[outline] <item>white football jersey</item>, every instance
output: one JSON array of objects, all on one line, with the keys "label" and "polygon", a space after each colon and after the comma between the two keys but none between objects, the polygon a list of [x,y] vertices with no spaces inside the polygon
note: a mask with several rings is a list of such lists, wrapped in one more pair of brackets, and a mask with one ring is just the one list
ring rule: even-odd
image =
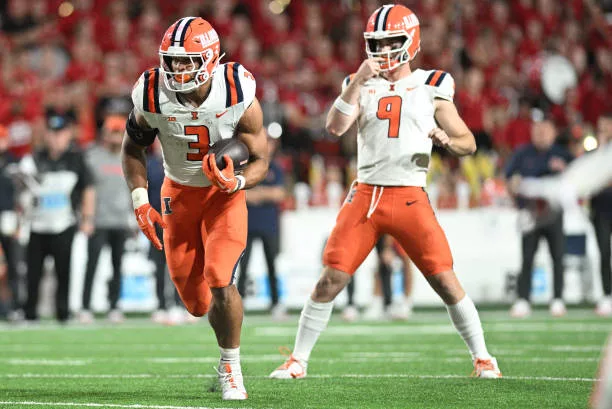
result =
[{"label": "white football jersey", "polygon": [[212,185],[202,171],[202,159],[211,145],[222,139],[232,138],[240,118],[255,98],[256,82],[252,74],[239,64],[234,62],[218,65],[211,79],[212,83],[210,92],[205,101],[198,107],[186,106],[177,100],[177,93],[167,89],[158,68],[148,70],[141,75],[132,92],[132,99],[136,110],[143,114],[150,127],[158,129],[158,137],[162,146],[164,169],[167,177],[182,185],[203,187]]},{"label": "white football jersey", "polygon": [[[429,132],[437,126],[434,117],[434,98],[441,98],[452,102],[454,94],[454,81],[450,74],[442,71],[427,71],[416,69],[412,74],[393,83],[381,77],[376,77],[367,81],[360,91],[358,125],[358,181],[363,183],[387,186],[425,186],[433,142],[428,137]],[[351,75],[343,81],[343,91],[349,84]]]}]

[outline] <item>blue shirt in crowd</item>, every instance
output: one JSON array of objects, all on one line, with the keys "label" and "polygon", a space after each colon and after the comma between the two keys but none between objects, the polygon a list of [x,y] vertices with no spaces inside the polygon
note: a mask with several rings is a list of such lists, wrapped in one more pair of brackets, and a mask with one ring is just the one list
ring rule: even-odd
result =
[{"label": "blue shirt in crowd", "polygon": [[[252,204],[248,204],[248,228],[250,233],[278,234],[279,230],[279,226],[280,208],[278,203],[272,202],[265,202],[256,205]],[[284,175],[282,169],[273,161],[271,161],[266,178],[258,185],[263,186],[284,186]]]},{"label": "blue shirt in crowd", "polygon": [[149,154],[147,157],[147,167],[148,189],[149,202],[155,210],[161,213],[161,188],[164,180],[165,174],[164,172],[162,158],[154,154]]},{"label": "blue shirt in crowd", "polygon": [[[559,172],[551,170],[549,166],[550,159],[557,157],[564,160],[567,164],[573,159],[572,155],[564,148],[558,145],[554,144],[547,150],[543,151],[537,149],[531,142],[519,148],[511,158],[506,168],[505,176],[508,179],[517,174],[523,177],[535,177],[535,178],[552,175]],[[518,203],[519,207],[524,208],[527,202],[519,198]]]}]

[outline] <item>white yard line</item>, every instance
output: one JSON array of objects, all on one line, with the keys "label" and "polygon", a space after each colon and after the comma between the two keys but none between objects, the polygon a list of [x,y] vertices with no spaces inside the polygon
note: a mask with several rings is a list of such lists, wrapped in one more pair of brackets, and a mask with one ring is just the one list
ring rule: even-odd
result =
[{"label": "white yard line", "polygon": [[228,408],[221,408],[185,406],[154,405],[136,404],[122,404],[100,403],[90,403],[68,402],[48,402],[26,401],[0,401],[0,405],[38,406],[49,407],[53,406],[66,407],[75,407],[115,408],[138,409],[230,409]]},{"label": "white yard line", "polygon": [[90,364],[93,362],[93,359],[27,359],[8,359],[5,363],[12,365],[25,365],[48,366],[82,366]]},{"label": "white yard line", "polygon": [[[84,351],[90,356],[92,351],[124,351],[134,349],[140,352],[148,350],[156,352],[165,351],[176,351],[177,345],[184,351],[193,351],[198,356],[206,347],[201,343],[183,344],[179,343],[145,344],[140,343],[134,344],[100,343],[58,344],[36,344],[0,344],[0,353],[15,352],[29,353],[34,351],[38,352],[77,351]],[[392,341],[381,340],[375,343],[357,343],[349,345],[344,342],[331,342],[324,339],[317,346],[317,350],[322,351],[330,350],[335,351],[340,347],[345,351],[359,355],[384,352],[388,353],[417,354],[423,352],[448,355],[459,355],[468,351],[464,347],[441,350],[440,345],[417,345]],[[516,340],[512,342],[495,342],[493,348],[496,355],[519,355],[533,351],[542,351],[542,345],[517,345]],[[595,344],[579,344],[547,345],[546,350],[553,352],[567,352],[578,353],[601,352],[604,342]],[[268,342],[260,344],[248,343],[243,349],[244,357],[261,352],[275,352],[278,348]]]},{"label": "white yard line", "polygon": [[[357,334],[361,337],[376,338],[383,332],[387,337],[396,335],[409,336],[456,334],[456,330],[449,324],[415,325],[367,325],[361,324],[346,326],[330,326],[325,330],[325,335],[353,336]],[[610,333],[610,327],[609,323],[585,323],[563,322],[538,323],[521,321],[523,322],[493,323],[483,325],[486,333],[513,333],[566,332],[595,332]],[[255,328],[255,336],[282,337],[295,335],[295,327],[277,327],[271,326]]]},{"label": "white yard line", "polygon": [[[148,374],[47,374],[25,373],[23,374],[0,374],[0,378],[17,379],[27,378],[58,379],[119,379],[142,378],[178,378],[182,379],[213,378],[218,376],[215,374],[197,374],[193,375],[177,374],[164,375]],[[309,374],[308,378],[320,379],[339,378],[358,378],[372,379],[389,378],[414,379],[465,379],[471,377],[464,375],[451,374],[443,375],[421,375],[392,373],[390,374]],[[594,382],[599,379],[593,378],[570,377],[522,376],[506,376],[500,381],[507,380],[551,381],[568,382]],[[268,379],[268,376],[254,376],[244,375],[248,379]]]},{"label": "white yard line", "polygon": [[[91,358],[86,360],[69,358],[63,359],[26,359],[16,358],[0,360],[8,365],[23,366],[77,366],[94,365],[98,362],[145,362],[153,364],[218,364],[219,357],[210,357],[153,357]],[[438,355],[426,356],[418,352],[347,352],[336,358],[320,358],[319,362],[330,363],[366,363],[383,360],[393,363],[408,362],[469,362],[467,355],[467,350],[461,350],[454,356],[441,357]],[[506,354],[498,353],[497,355],[504,362],[571,362],[575,363],[586,362],[596,362],[600,360],[599,356],[575,357],[577,356],[526,357],[519,354]],[[241,361],[250,363],[273,362],[281,362],[284,358],[276,353],[272,355],[259,355],[243,356]]]}]

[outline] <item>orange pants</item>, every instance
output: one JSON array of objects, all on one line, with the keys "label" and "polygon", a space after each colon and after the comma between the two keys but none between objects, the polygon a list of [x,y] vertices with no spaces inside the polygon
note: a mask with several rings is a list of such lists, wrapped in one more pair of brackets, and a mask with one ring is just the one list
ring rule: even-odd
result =
[{"label": "orange pants", "polygon": [[[335,226],[327,242],[323,257],[323,264],[352,275],[371,251],[382,234],[388,234],[395,238],[422,273],[427,276],[451,270],[453,265],[452,255],[445,235],[436,218],[426,193],[421,187],[387,187],[375,186],[359,183],[349,194],[338,215]],[[368,218],[369,209],[374,209]]]},{"label": "orange pants", "polygon": [[244,190],[229,195],[215,187],[192,187],[181,185],[166,178],[161,188],[162,216],[168,227],[164,230],[164,245],[167,262],[171,278],[175,285],[180,296],[189,312],[196,316],[202,316],[208,311],[212,296],[210,289],[225,287],[234,283],[237,266],[245,248],[247,235],[247,210]]}]

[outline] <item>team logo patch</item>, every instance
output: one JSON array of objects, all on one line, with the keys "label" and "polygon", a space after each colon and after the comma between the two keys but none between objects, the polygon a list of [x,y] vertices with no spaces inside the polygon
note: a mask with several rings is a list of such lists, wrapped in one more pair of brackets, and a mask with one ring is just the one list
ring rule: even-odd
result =
[{"label": "team logo patch", "polygon": [[171,199],[170,197],[163,197],[164,212],[162,212],[166,215],[168,215],[172,214],[172,210],[170,205]]},{"label": "team logo patch", "polygon": [[344,203],[352,203],[353,200],[356,193],[357,189],[356,187],[352,187],[346,197]]},{"label": "team logo patch", "polygon": [[192,120],[194,120],[198,119],[198,112],[191,112]]}]

